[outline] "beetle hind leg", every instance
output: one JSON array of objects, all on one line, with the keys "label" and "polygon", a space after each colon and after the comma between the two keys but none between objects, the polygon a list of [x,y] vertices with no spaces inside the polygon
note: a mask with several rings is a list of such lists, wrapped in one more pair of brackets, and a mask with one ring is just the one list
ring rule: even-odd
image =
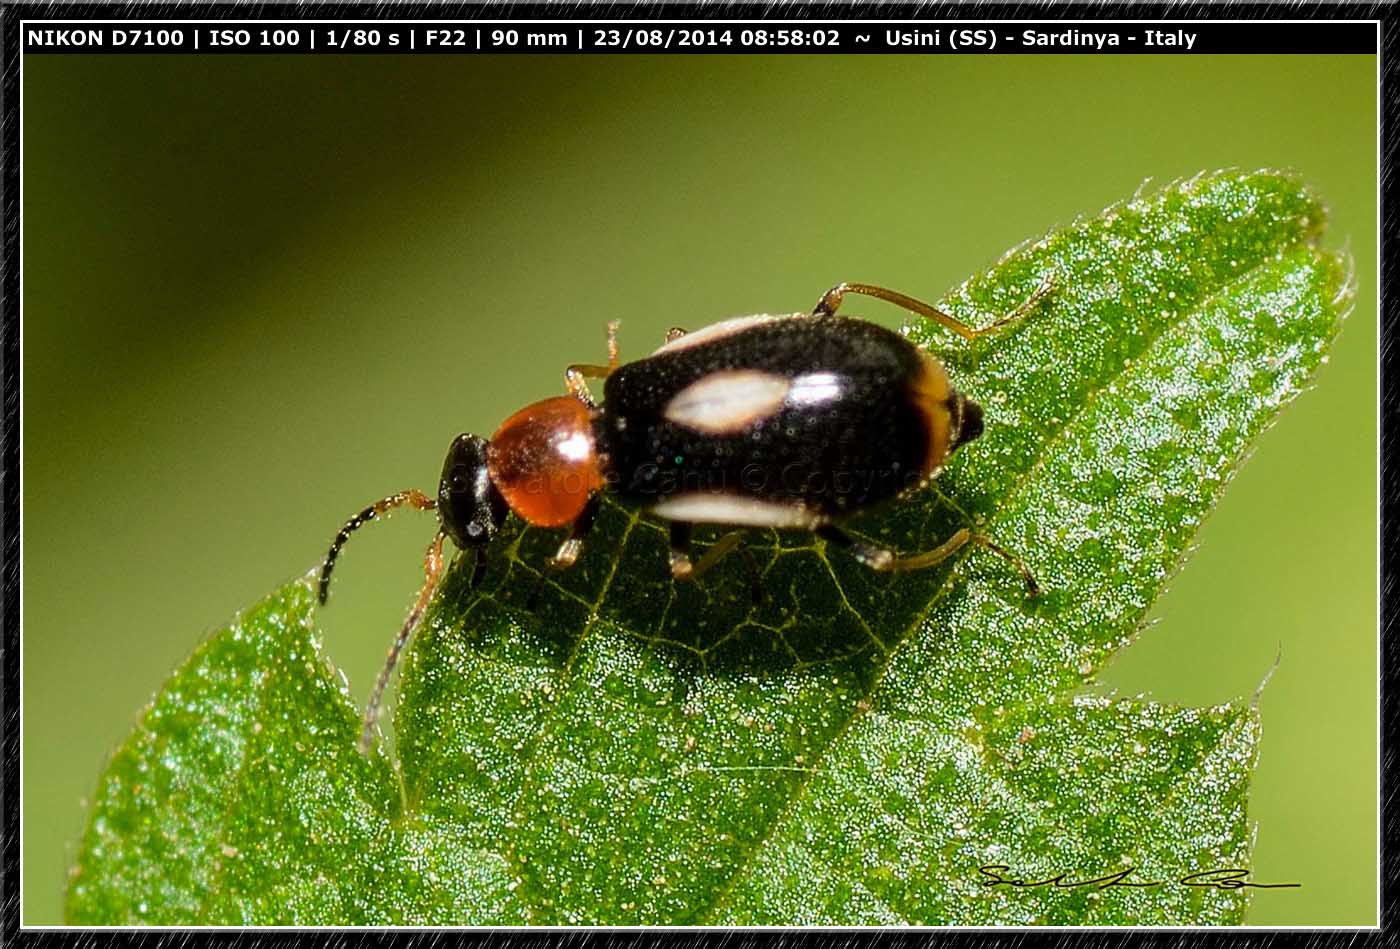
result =
[{"label": "beetle hind leg", "polygon": [[969,341],[994,333],[1025,316],[1038,305],[1054,288],[1053,276],[1047,274],[1038,287],[1010,313],[983,327],[974,328],[955,317],[929,304],[894,290],[874,285],[858,283],[840,283],[824,293],[812,311],[812,316],[832,316],[836,314],[846,293],[860,294],[889,302],[906,310],[934,321]]},{"label": "beetle hind leg", "polygon": [[1035,578],[1021,560],[985,536],[964,528],[958,530],[939,546],[923,553],[900,557],[891,550],[857,540],[836,526],[828,524],[817,528],[817,534],[826,540],[850,550],[857,561],[878,572],[904,572],[931,568],[943,562],[971,542],[987,548],[1014,566],[1025,582],[1029,596],[1037,596],[1040,590]]},{"label": "beetle hind leg", "polygon": [[[890,572],[896,569],[899,559],[891,550],[857,540],[835,525],[823,524],[816,529],[816,534],[823,539],[849,550],[854,558],[860,563],[878,572]],[[952,549],[942,554],[940,560],[952,553]],[[940,551],[949,546],[947,542],[939,548]]]}]

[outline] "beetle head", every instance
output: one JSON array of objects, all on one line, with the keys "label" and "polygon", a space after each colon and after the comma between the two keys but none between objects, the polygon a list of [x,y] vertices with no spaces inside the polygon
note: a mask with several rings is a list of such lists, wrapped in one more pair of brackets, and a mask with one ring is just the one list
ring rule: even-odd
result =
[{"label": "beetle head", "polygon": [[461,548],[484,548],[504,522],[509,510],[504,499],[494,486],[489,475],[487,460],[487,439],[464,433],[454,440],[446,457],[440,482],[437,504],[443,530]]}]

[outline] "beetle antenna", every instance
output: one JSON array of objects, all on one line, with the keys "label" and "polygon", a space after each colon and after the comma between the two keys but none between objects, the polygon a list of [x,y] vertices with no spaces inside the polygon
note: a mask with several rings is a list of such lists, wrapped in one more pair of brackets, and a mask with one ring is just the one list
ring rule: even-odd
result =
[{"label": "beetle antenna", "polygon": [[322,563],[319,582],[318,600],[321,605],[325,605],[328,598],[330,576],[339,553],[351,534],[364,524],[398,507],[409,505],[418,510],[435,510],[437,501],[416,490],[406,490],[381,499],[349,519],[336,536]]},{"label": "beetle antenna", "polygon": [[425,580],[413,605],[388,652],[385,664],[377,679],[365,711],[358,751],[367,756],[373,746],[374,733],[384,692],[404,647],[421,621],[442,574],[444,562],[442,552],[445,532],[439,531],[427,548],[424,562]]}]

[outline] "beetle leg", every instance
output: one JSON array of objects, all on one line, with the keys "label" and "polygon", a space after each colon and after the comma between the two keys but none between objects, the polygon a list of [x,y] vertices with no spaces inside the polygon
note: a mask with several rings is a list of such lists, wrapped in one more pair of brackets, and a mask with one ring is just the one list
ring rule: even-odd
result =
[{"label": "beetle leg", "polygon": [[694,566],[690,557],[690,551],[693,529],[693,524],[687,522],[675,521],[670,524],[670,553],[669,557],[671,573],[675,580],[690,580],[694,574]]},{"label": "beetle leg", "polygon": [[601,495],[595,493],[586,504],[583,510],[573,523],[569,536],[561,545],[551,561],[551,567],[557,570],[567,569],[575,563],[582,551],[584,539],[592,527],[599,509]]},{"label": "beetle leg", "polygon": [[424,562],[425,578],[416,600],[387,654],[386,661],[376,681],[364,714],[359,744],[361,754],[368,755],[373,746],[375,731],[383,695],[403,649],[422,619],[443,571],[442,547],[446,535],[440,530],[427,548]]},{"label": "beetle leg", "polygon": [[751,577],[751,594],[755,605],[762,601],[762,590],[758,565],[752,553],[743,544],[743,530],[736,530],[725,534],[697,561],[691,562],[690,549],[693,524],[686,522],[671,522],[671,546],[670,561],[673,578],[678,581],[686,581],[698,579],[728,554],[738,549],[745,559]]},{"label": "beetle leg", "polygon": [[1017,569],[1026,585],[1028,594],[1033,597],[1039,595],[1040,589],[1032,573],[1019,558],[998,545],[985,535],[974,533],[971,537],[972,542],[977,543],[1001,557]]},{"label": "beetle leg", "polygon": [[747,550],[741,547],[743,540],[743,531],[736,530],[725,534],[714,544],[705,553],[694,565],[691,579],[695,579],[703,575],[729,553],[737,549],[747,554]]},{"label": "beetle leg", "polygon": [[475,590],[478,588],[484,576],[487,564],[486,551],[485,547],[478,547],[475,552],[472,573],[469,583],[469,588]]},{"label": "beetle leg", "polygon": [[566,386],[571,394],[590,408],[596,407],[596,403],[589,389],[585,380],[589,378],[604,378],[612,372],[608,367],[591,364],[571,364],[566,368],[565,375]]},{"label": "beetle leg", "polygon": [[827,524],[817,528],[817,534],[827,540],[850,550],[858,562],[880,572],[903,572],[925,569],[938,565],[971,542],[987,548],[1012,564],[1021,575],[1030,596],[1038,595],[1040,590],[1032,574],[1019,559],[984,535],[973,532],[967,528],[961,528],[936,548],[922,553],[903,557],[898,556],[891,550],[859,541],[834,525]]},{"label": "beetle leg", "polygon": [[601,498],[600,494],[594,494],[589,500],[580,514],[573,523],[569,535],[548,563],[549,571],[540,571],[532,588],[526,599],[526,608],[532,611],[538,606],[545,582],[550,572],[558,573],[573,566],[582,552],[586,536],[592,528],[600,506]]},{"label": "beetle leg", "polygon": [[618,321],[609,321],[607,332],[608,365],[604,366],[593,364],[572,364],[567,367],[565,373],[566,386],[572,395],[591,408],[596,405],[585,380],[589,378],[607,378],[619,365],[619,353],[617,339]]},{"label": "beetle leg", "polygon": [[617,339],[617,335],[620,321],[616,320],[611,320],[607,326],[607,346],[609,358],[608,367],[609,373],[618,367],[619,361],[619,351]]},{"label": "beetle leg", "polygon": [[850,550],[857,561],[874,570],[885,572],[894,569],[897,558],[892,551],[856,540],[840,528],[832,524],[824,524],[816,527],[816,534],[823,539]]},{"label": "beetle leg", "polygon": [[731,531],[723,536],[697,561],[693,562],[690,555],[693,527],[693,523],[677,521],[670,524],[670,562],[673,578],[681,581],[697,579],[742,543],[742,531]]},{"label": "beetle leg", "polygon": [[846,293],[860,294],[883,300],[934,321],[969,341],[993,333],[1022,318],[1039,304],[1054,287],[1052,275],[1047,274],[1038,287],[1010,313],[985,327],[977,328],[971,327],[955,317],[927,303],[893,290],[873,285],[857,283],[841,283],[828,290],[819,300],[812,312],[813,316],[835,316]]}]

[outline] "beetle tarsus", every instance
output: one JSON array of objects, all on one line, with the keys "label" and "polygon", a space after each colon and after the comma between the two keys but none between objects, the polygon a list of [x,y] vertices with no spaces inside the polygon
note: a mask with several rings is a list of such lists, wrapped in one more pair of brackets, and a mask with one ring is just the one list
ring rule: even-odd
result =
[{"label": "beetle tarsus", "polygon": [[609,322],[607,329],[607,338],[608,364],[605,366],[593,364],[572,364],[567,367],[565,373],[566,386],[572,395],[591,408],[596,408],[596,403],[587,385],[586,379],[606,378],[619,366],[619,353],[617,334],[620,323],[615,320]]},{"label": "beetle tarsus", "polygon": [[693,526],[690,522],[674,521],[670,524],[670,543],[669,562],[673,580],[686,581],[693,578],[694,568],[690,555],[690,550],[693,531]]},{"label": "beetle tarsus", "polygon": [[1034,576],[1021,559],[1000,546],[984,535],[975,533],[971,537],[972,541],[1000,556],[1014,567],[1020,573],[1027,588],[1027,594],[1031,597],[1038,597],[1042,591]]},{"label": "beetle tarsus", "polygon": [[582,552],[585,539],[592,528],[601,504],[601,495],[593,494],[586,503],[582,511],[574,521],[568,538],[561,544],[551,561],[551,567],[556,570],[563,570],[573,566]]}]

